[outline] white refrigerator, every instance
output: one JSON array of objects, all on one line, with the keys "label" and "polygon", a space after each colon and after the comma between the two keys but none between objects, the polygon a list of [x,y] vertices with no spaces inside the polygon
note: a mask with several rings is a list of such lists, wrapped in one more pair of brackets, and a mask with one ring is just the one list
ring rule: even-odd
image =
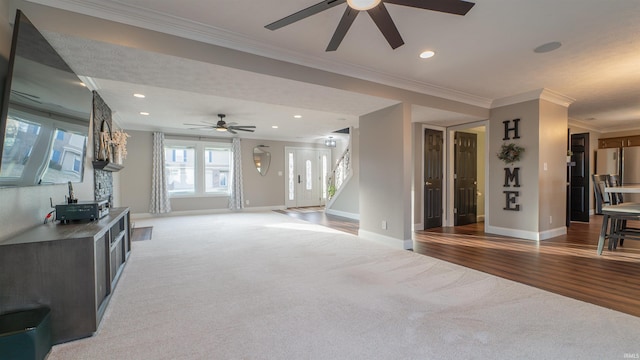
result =
[{"label": "white refrigerator", "polygon": [[[626,147],[624,148],[618,148],[598,149],[596,155],[596,174],[620,174],[621,176],[623,185],[630,184],[640,184],[640,147]],[[624,194],[624,201],[640,202],[640,194]]]}]

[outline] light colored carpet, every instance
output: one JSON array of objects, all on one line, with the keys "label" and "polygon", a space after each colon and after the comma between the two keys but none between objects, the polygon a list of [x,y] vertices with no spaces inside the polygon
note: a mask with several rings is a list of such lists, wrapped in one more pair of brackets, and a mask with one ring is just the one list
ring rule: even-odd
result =
[{"label": "light colored carpet", "polygon": [[213,215],[136,220],[138,226],[154,226],[154,241],[134,242],[133,252],[117,287],[98,332],[93,337],[55,346],[48,360],[91,359],[620,359],[640,353],[640,318],[564,297],[425,256],[390,248],[320,226],[309,224],[281,214],[270,212]]}]

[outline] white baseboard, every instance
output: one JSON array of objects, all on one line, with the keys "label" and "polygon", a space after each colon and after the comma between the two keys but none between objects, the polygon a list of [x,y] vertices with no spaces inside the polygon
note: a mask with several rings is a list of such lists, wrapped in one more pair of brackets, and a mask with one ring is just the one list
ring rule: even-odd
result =
[{"label": "white baseboard", "polygon": [[422,223],[414,223],[413,226],[413,231],[420,231],[424,230],[424,223],[420,222]]},{"label": "white baseboard", "polygon": [[283,210],[287,208],[283,205],[281,206],[253,207],[248,207],[240,210],[234,211],[227,209],[213,209],[195,210],[177,211],[173,211],[169,213],[160,214],[142,213],[132,213],[131,216],[134,219],[144,219],[162,217],[182,216],[197,215],[202,215],[215,214],[237,212],[261,212],[279,210]]},{"label": "white baseboard", "polygon": [[567,229],[565,226],[541,232],[536,232],[514,229],[505,228],[493,226],[488,225],[486,230],[488,233],[512,237],[524,239],[537,241],[544,240],[563,235],[567,233]]},{"label": "white baseboard", "polygon": [[363,239],[378,242],[394,248],[404,250],[413,249],[413,239],[408,239],[402,240],[379,234],[363,230],[358,230],[358,236]]},{"label": "white baseboard", "polygon": [[359,214],[355,213],[351,213],[332,209],[325,209],[325,213],[331,215],[343,217],[355,220],[360,220]]}]

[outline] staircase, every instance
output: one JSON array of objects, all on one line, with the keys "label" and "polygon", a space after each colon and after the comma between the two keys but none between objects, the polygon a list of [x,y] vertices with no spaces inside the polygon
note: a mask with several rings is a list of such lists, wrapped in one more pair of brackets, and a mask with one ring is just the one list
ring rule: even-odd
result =
[{"label": "staircase", "polygon": [[332,204],[333,200],[347,182],[352,175],[351,158],[351,154],[350,149],[351,148],[347,147],[333,169],[328,179],[327,190],[328,188],[328,199],[327,208]]}]

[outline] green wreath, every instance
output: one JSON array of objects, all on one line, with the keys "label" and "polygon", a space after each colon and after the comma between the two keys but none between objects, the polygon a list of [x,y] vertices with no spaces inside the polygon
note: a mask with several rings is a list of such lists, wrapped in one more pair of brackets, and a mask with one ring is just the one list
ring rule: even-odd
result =
[{"label": "green wreath", "polygon": [[497,153],[497,157],[501,160],[508,164],[515,162],[520,160],[522,154],[525,150],[523,147],[519,146],[514,143],[508,143],[510,144],[503,143],[501,147],[501,151]]}]

